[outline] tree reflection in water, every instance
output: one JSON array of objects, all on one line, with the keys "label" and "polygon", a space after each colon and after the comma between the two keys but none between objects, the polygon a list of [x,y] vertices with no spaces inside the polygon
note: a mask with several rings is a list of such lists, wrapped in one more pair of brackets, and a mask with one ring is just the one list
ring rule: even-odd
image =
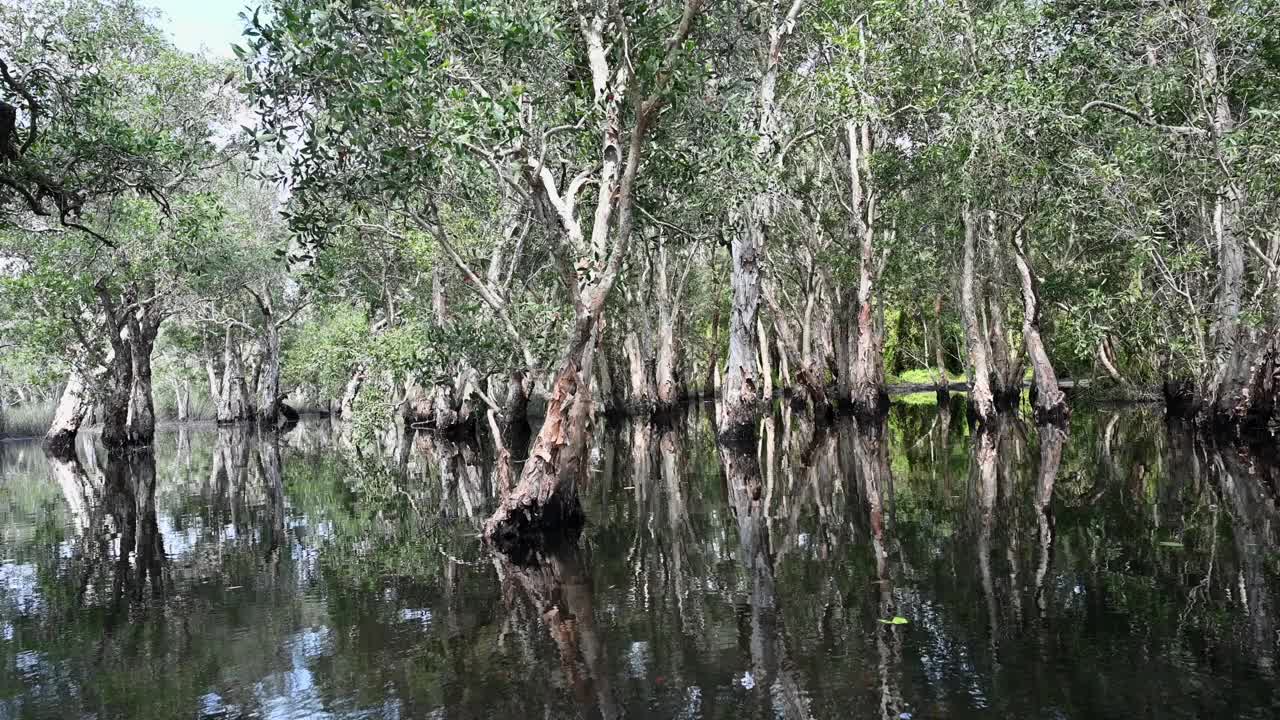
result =
[{"label": "tree reflection in water", "polygon": [[[1210,443],[1141,411],[1077,412],[1070,430],[1007,423],[970,433],[958,412],[898,407],[885,423],[816,425],[807,415],[786,411],[764,422],[746,446],[717,446],[708,416],[694,413],[657,424],[599,425],[581,497],[590,521],[581,537],[517,562],[486,552],[476,536],[499,488],[490,443],[419,435],[344,444],[313,422],[276,434],[238,427],[161,436],[154,452],[116,462],[83,446],[80,458],[49,458],[9,444],[0,467],[8,502],[0,611],[1,686],[25,717],[223,716],[492,716],[833,717],[1148,716],[1269,716],[1272,712],[1276,640],[1277,466],[1265,455]],[[130,678],[150,677],[146,691]]]}]

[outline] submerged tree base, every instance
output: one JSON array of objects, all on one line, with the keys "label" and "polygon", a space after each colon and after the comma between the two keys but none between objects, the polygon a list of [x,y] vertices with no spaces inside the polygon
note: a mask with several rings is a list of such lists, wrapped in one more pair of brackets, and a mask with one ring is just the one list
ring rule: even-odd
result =
[{"label": "submerged tree base", "polygon": [[51,431],[44,439],[43,446],[46,453],[49,457],[60,460],[68,460],[76,457],[76,432],[57,432]]},{"label": "submerged tree base", "polygon": [[1222,402],[1214,404],[1202,396],[1193,382],[1185,380],[1172,380],[1163,383],[1162,390],[1165,402],[1166,416],[1169,420],[1192,425],[1201,433],[1215,437],[1250,443],[1273,441],[1276,430],[1280,428],[1280,404],[1277,399],[1274,387],[1262,387],[1250,395],[1248,403],[1235,406],[1225,406]]},{"label": "submerged tree base", "polygon": [[484,533],[486,540],[497,550],[518,563],[523,563],[536,554],[552,549],[572,545],[580,534],[585,522],[585,515],[576,495],[566,498],[557,494],[541,502],[535,502],[536,498],[528,498],[513,504],[506,501],[486,523]]}]

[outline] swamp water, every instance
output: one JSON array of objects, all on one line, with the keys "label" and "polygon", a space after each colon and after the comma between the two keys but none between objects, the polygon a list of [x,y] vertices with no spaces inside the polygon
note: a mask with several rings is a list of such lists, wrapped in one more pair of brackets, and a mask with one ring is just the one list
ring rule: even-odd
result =
[{"label": "swamp water", "polygon": [[705,410],[664,429],[634,424],[597,428],[590,479],[580,489],[589,523],[577,544],[520,567],[485,550],[476,534],[493,498],[491,461],[480,448],[427,437],[389,437],[378,447],[355,451],[323,422],[309,420],[278,439],[213,427],[161,434],[153,456],[112,464],[82,445],[80,463],[51,463],[35,443],[0,443],[0,718],[427,718],[542,717],[768,718],[1267,718],[1280,716],[1276,674],[1280,557],[1279,468],[1234,450],[1208,447],[1167,429],[1154,410],[1078,411],[1068,435],[1011,422],[992,434],[971,435],[962,413],[896,405],[885,427],[860,430],[847,422],[819,431],[798,415],[767,420],[755,454],[718,451]]}]

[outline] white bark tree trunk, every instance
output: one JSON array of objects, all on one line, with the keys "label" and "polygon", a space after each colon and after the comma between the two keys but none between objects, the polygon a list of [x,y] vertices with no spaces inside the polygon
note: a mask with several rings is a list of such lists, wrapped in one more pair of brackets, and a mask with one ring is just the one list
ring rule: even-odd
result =
[{"label": "white bark tree trunk", "polygon": [[61,458],[75,456],[75,439],[89,411],[91,403],[85,383],[78,370],[73,370],[70,374],[60,399],[56,407],[53,421],[45,436],[45,447],[51,455]]},{"label": "white bark tree trunk", "polygon": [[217,422],[224,424],[239,422],[252,418],[252,407],[238,345],[234,338],[233,330],[228,326],[225,335],[223,373],[217,415]]},{"label": "white bark tree trunk", "polygon": [[991,374],[988,356],[988,340],[979,323],[977,300],[975,296],[975,259],[979,220],[971,207],[967,204],[963,210],[964,240],[961,279],[961,311],[966,334],[966,342],[971,380],[970,403],[976,416],[983,422],[990,422],[995,416],[995,405],[990,383]]},{"label": "white bark tree trunk", "polygon": [[731,241],[733,299],[729,324],[729,361],[723,381],[718,420],[721,434],[739,435],[752,426],[759,411],[763,382],[756,372],[759,349],[756,343],[760,281],[760,261],[774,213],[774,195],[777,182],[779,115],[776,95],[783,48],[793,29],[803,1],[794,0],[785,17],[777,17],[778,6],[775,2],[767,27],[768,48],[757,89],[757,115],[754,129],[758,138],[755,150],[756,158],[761,166],[769,169],[763,185],[748,202],[742,213],[742,226]]},{"label": "white bark tree trunk", "polygon": [[1013,236],[1015,260],[1021,283],[1024,311],[1023,329],[1024,341],[1032,366],[1036,393],[1033,404],[1033,413],[1037,423],[1064,423],[1069,416],[1064,394],[1059,387],[1055,371],[1046,351],[1040,331],[1040,302],[1037,279],[1029,259],[1021,230]]}]

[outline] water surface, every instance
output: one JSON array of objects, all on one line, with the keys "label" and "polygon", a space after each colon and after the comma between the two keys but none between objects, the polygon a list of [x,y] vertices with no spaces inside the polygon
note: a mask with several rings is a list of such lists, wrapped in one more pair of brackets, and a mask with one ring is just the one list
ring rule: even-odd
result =
[{"label": "water surface", "polygon": [[353,443],[317,420],[275,438],[237,429],[195,428],[161,434],[154,454],[115,463],[84,445],[78,462],[51,462],[34,443],[0,443],[0,718],[483,718],[487,717],[836,718],[1267,718],[1280,716],[1275,673],[1280,559],[1277,468],[1249,454],[1193,442],[1147,410],[1079,411],[1067,435],[1015,422],[975,436],[960,413],[897,405],[883,428],[840,423],[824,430],[789,412],[766,421],[755,454],[718,450],[707,416],[694,412],[671,427],[630,424],[597,428],[590,480],[580,489],[590,523],[577,544],[521,566],[486,552],[476,535],[493,497],[493,470],[487,447],[391,433],[376,443]]}]

